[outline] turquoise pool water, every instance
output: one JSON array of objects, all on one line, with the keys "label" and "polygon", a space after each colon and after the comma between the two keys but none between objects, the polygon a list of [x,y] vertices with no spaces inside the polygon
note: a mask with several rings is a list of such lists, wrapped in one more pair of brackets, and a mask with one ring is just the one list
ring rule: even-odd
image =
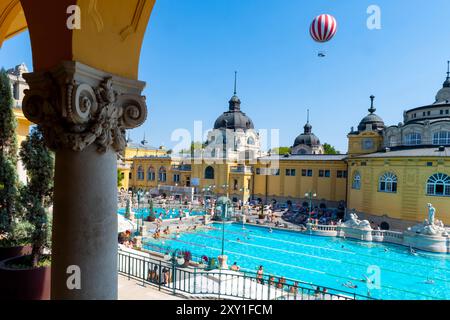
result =
[{"label": "turquoise pool water", "polygon": [[[373,279],[374,270],[379,270],[379,288],[370,288],[371,297],[381,299],[407,300],[428,299],[450,299],[450,256],[418,252],[416,256],[410,254],[408,248],[400,246],[355,241],[333,238],[313,236],[275,229],[271,234],[266,228],[251,226],[243,226],[238,224],[226,224],[225,229],[225,253],[229,258],[229,265],[235,261],[247,271],[255,272],[258,265],[264,265],[265,274],[272,274],[332,288],[353,292],[366,296],[368,289],[365,275]],[[170,239],[155,240],[146,239],[151,244],[189,250],[196,256],[206,255],[210,257],[217,257],[221,252],[222,224],[214,224],[214,230],[200,230],[189,233],[184,233],[177,239],[172,235]],[[357,288],[350,288],[344,284],[349,282],[357,286]]]},{"label": "turquoise pool water", "polygon": [[[173,219],[177,219],[180,215],[180,211],[183,211],[185,213],[189,213],[189,210],[185,209],[186,210],[174,209],[169,209],[165,210],[161,208],[153,208],[154,212],[157,218],[161,215],[161,216],[163,220]],[[142,208],[140,209],[132,209],[135,213],[135,217],[138,219],[142,219],[142,218],[146,219],[149,216],[150,212],[149,208]],[[190,211],[190,216],[198,216],[206,214],[202,211],[192,211],[191,213]],[[124,215],[126,210],[125,208],[122,208],[118,210],[118,214]]]}]

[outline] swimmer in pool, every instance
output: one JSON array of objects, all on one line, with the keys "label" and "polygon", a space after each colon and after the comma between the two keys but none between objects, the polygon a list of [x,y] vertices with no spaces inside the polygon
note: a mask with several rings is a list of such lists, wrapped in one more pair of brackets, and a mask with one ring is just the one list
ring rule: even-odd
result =
[{"label": "swimmer in pool", "polygon": [[434,284],[435,283],[433,279],[427,278],[427,281],[426,279],[424,283],[427,284]]},{"label": "swimmer in pool", "polygon": [[412,255],[417,256],[417,252],[410,246],[409,254],[410,253]]},{"label": "swimmer in pool", "polygon": [[354,284],[350,281],[348,281],[342,285],[345,286],[345,287],[354,289],[358,288],[358,286]]},{"label": "swimmer in pool", "polygon": [[272,233],[273,232],[272,228],[269,228],[269,231],[267,232]]}]

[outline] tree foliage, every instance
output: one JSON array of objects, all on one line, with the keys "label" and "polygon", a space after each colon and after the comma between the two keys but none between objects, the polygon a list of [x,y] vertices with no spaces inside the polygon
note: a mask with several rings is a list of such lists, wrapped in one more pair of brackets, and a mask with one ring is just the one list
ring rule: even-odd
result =
[{"label": "tree foliage", "polygon": [[3,68],[0,72],[0,235],[8,235],[11,237],[14,227],[14,223],[17,217],[15,216],[17,212],[16,208],[18,193],[17,160],[17,140],[15,130],[17,125],[13,109],[13,102],[11,90],[11,85],[6,72]]},{"label": "tree foliage", "polygon": [[340,154],[340,151],[336,150],[333,146],[327,143],[324,143],[323,146],[325,154],[329,155],[333,155]]},{"label": "tree foliage", "polygon": [[34,226],[34,229],[31,238],[33,246],[32,256],[33,266],[37,267],[44,247],[48,245],[48,235],[50,231],[48,217],[47,208],[51,205],[53,196],[54,159],[53,155],[46,146],[42,132],[39,126],[35,126],[32,130],[29,136],[22,143],[20,152],[20,156],[24,166],[27,171],[28,180],[28,184],[21,189],[21,201],[26,211],[27,220]]},{"label": "tree foliage", "polygon": [[271,153],[277,155],[282,155],[289,154],[291,151],[291,149],[292,148],[284,146],[286,147],[281,146],[283,147],[274,148],[270,150]]}]

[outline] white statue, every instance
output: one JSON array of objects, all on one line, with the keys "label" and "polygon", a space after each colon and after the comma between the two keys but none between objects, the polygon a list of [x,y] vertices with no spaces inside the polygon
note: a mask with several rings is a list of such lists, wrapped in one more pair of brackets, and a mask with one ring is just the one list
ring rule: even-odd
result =
[{"label": "white statue", "polygon": [[435,212],[436,210],[431,203],[429,203],[427,204],[428,210],[428,221],[430,225],[435,225]]},{"label": "white statue", "polygon": [[421,234],[434,236],[438,235],[447,237],[448,233],[442,221],[435,219],[436,210],[431,203],[427,203],[428,211],[428,219],[425,219],[425,221],[412,227],[410,227],[406,230],[413,232],[417,234]]}]

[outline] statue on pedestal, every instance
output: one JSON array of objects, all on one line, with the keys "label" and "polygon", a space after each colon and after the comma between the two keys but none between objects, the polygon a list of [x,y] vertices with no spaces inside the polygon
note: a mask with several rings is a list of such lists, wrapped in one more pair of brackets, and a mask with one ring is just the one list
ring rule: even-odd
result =
[{"label": "statue on pedestal", "polygon": [[414,226],[407,229],[409,231],[413,232],[417,234],[436,236],[447,236],[448,234],[443,222],[435,218],[436,210],[431,203],[427,203],[428,211],[428,219],[425,219],[423,223]]},{"label": "statue on pedestal", "polygon": [[435,209],[431,203],[429,203],[427,204],[428,210],[428,223],[431,225],[435,225]]}]

